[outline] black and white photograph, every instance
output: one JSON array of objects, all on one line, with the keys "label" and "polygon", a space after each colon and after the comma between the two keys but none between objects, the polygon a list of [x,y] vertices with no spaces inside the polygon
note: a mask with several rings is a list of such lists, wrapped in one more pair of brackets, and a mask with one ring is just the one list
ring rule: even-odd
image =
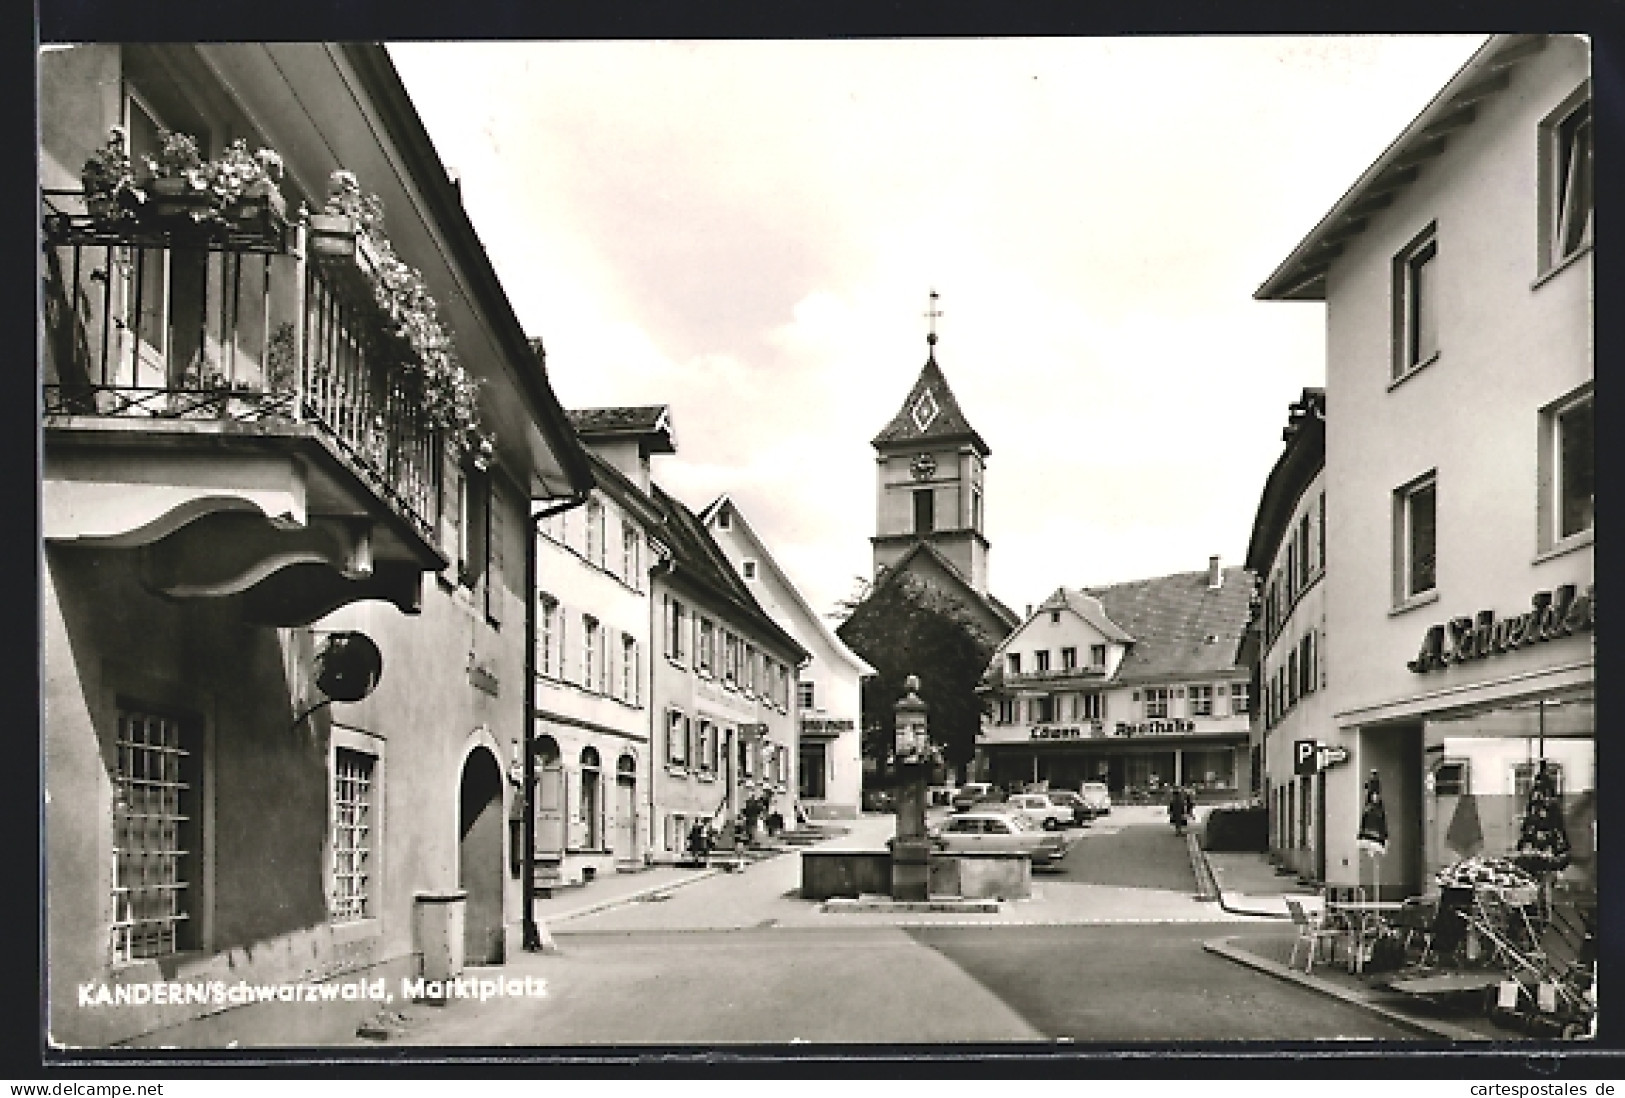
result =
[{"label": "black and white photograph", "polygon": [[652,1050],[1100,1050],[1121,1047],[1579,1049],[1598,1045],[1592,39],[1580,33],[1368,35],[46,42],[38,48],[42,1033],[51,1056],[178,1051],[374,1056],[485,1050],[637,1057]]}]

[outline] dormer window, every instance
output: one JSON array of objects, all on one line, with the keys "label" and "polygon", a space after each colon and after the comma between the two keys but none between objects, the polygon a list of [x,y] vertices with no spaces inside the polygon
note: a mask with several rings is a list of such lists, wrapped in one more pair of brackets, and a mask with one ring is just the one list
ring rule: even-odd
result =
[{"label": "dormer window", "polygon": [[743,578],[748,581],[753,581],[757,579],[757,562],[754,560],[746,560],[742,561],[741,570]]}]

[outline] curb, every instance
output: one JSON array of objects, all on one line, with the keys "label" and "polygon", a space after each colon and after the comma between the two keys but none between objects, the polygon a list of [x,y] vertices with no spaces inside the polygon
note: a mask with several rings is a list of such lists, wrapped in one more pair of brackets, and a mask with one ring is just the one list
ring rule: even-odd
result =
[{"label": "curb", "polygon": [[1229,914],[1272,919],[1290,919],[1290,914],[1285,912],[1260,910],[1246,907],[1237,903],[1218,886],[1217,878],[1204,850],[1194,834],[1186,834],[1190,844],[1190,854],[1198,885],[1198,899],[1206,901],[1217,901],[1221,909]]},{"label": "curb", "polygon": [[1320,980],[1282,964],[1235,947],[1231,944],[1236,938],[1206,940],[1201,944],[1204,950],[1258,971],[1377,1014],[1393,1024],[1420,1034],[1457,1042],[1472,1042],[1476,1044],[1495,1044],[1494,1040],[1474,1031],[1442,1021],[1417,1019],[1370,1000],[1360,994]]},{"label": "curb", "polygon": [[556,914],[540,917],[538,921],[551,926],[568,920],[595,914],[644,899],[654,894],[671,891],[725,872],[719,867],[709,867],[683,879],[649,887]]}]

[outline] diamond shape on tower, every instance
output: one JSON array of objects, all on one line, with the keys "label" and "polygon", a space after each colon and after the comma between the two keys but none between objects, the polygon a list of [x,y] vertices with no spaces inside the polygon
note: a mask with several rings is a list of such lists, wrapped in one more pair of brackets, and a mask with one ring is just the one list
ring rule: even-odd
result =
[{"label": "diamond shape on tower", "polygon": [[873,447],[888,449],[914,445],[923,440],[947,442],[968,441],[984,458],[991,451],[967,420],[935,359],[933,346],[922,370],[898,411],[888,424],[872,441]]}]

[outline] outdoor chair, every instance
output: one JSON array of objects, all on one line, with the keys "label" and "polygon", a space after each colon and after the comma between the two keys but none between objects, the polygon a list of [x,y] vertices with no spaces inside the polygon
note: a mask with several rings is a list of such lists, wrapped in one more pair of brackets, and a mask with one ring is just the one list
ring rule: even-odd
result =
[{"label": "outdoor chair", "polygon": [[1329,961],[1334,954],[1336,941],[1343,936],[1344,931],[1340,928],[1328,925],[1319,919],[1311,918],[1299,900],[1288,897],[1285,902],[1297,932],[1289,960],[1289,967],[1295,967],[1298,950],[1301,946],[1308,945],[1305,973],[1311,972],[1317,950],[1322,942],[1330,943],[1333,953],[1328,955]]},{"label": "outdoor chair", "polygon": [[1394,916],[1391,926],[1404,934],[1404,947],[1408,953],[1414,941],[1419,937],[1423,945],[1418,963],[1426,966],[1432,951],[1436,912],[1434,902],[1422,897],[1408,897],[1403,906]]}]

